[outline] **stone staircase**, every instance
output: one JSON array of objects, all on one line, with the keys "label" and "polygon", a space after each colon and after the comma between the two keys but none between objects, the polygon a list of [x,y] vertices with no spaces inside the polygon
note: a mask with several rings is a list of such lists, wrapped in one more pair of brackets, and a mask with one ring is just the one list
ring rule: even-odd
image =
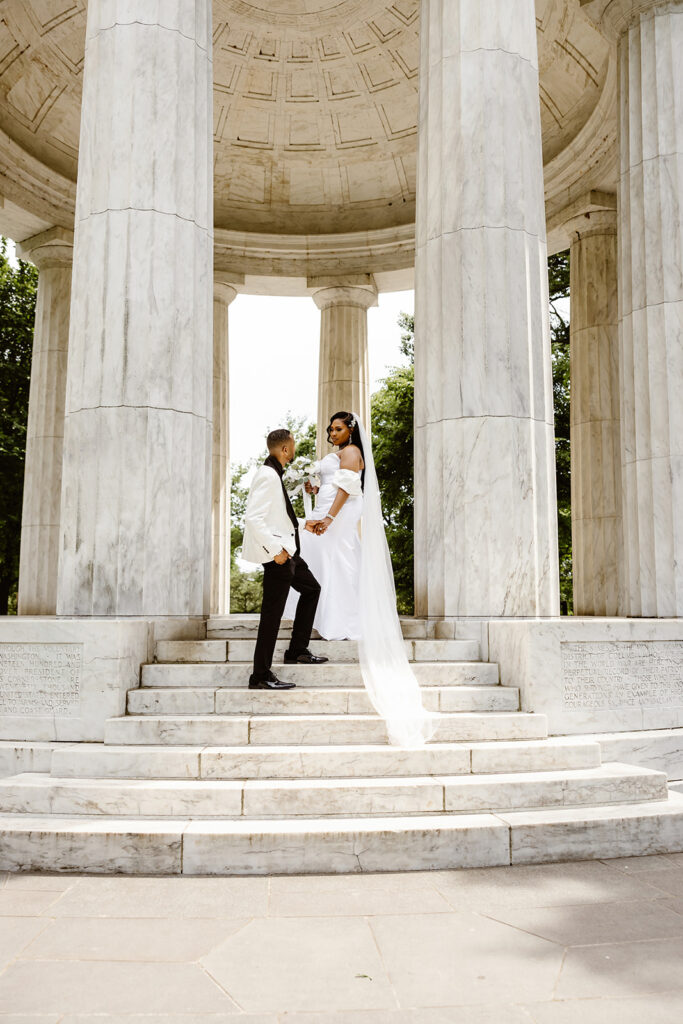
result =
[{"label": "stone staircase", "polygon": [[[103,743],[56,744],[48,773],[24,773],[0,780],[0,869],[139,873],[236,874],[414,870],[621,856],[683,850],[683,794],[668,792],[664,773],[623,764],[602,764],[600,744],[578,738],[548,738],[544,716],[520,712],[518,690],[500,685],[497,665],[482,662],[477,641],[430,637],[426,622],[404,622],[405,643],[428,706],[443,715],[435,743],[409,752],[388,746],[384,724],[374,713],[362,685],[355,644],[314,641],[312,647],[331,659],[325,666],[282,666],[282,676],[297,683],[297,690],[276,694],[246,689],[257,621],[252,615],[209,619],[206,641],[158,641],[155,663],[142,666],[140,687],[129,692],[126,715],[108,720]],[[281,660],[289,628],[285,623],[275,656]]]}]

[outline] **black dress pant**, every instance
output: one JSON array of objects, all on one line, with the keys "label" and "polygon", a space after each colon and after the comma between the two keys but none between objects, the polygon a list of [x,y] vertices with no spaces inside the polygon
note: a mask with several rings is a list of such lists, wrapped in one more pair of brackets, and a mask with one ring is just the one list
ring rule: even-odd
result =
[{"label": "black dress pant", "polygon": [[260,681],[267,679],[270,673],[278,633],[290,587],[300,594],[293,627],[289,650],[297,654],[306,649],[309,644],[321,588],[304,560],[297,554],[281,566],[273,561],[264,564],[263,597],[254,660],[252,679]]}]

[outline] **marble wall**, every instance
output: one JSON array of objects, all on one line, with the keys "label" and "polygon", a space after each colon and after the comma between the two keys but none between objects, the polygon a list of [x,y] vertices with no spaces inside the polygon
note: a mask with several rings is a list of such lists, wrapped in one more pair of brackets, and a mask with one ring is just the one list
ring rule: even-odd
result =
[{"label": "marble wall", "polygon": [[458,0],[422,0],[416,263],[415,526],[416,614],[468,617],[554,615],[559,609],[553,419],[548,310],[547,266],[535,11],[534,1],[487,0],[474,4]]},{"label": "marble wall", "polygon": [[63,615],[152,616],[201,616],[209,612],[211,517],[213,229],[212,144],[212,41],[210,0],[132,5],[124,0],[89,0],[82,105],[62,491],[62,527],[57,611]]},{"label": "marble wall", "polygon": [[522,710],[546,714],[551,735],[625,732],[683,727],[683,623],[679,620],[607,618],[587,618],[571,616],[555,620],[489,623],[489,658],[499,663],[502,684],[519,687]]},{"label": "marble wall", "polygon": [[103,742],[106,718],[125,714],[127,691],[139,685],[140,665],[153,657],[155,638],[153,629],[147,621],[133,620],[62,619],[20,616],[0,618],[0,740],[79,741]]}]

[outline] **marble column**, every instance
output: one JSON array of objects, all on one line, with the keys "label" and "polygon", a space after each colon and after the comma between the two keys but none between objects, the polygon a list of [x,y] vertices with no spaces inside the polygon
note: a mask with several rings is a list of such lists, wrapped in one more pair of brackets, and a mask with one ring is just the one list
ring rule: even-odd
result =
[{"label": "marble column", "polygon": [[358,284],[328,284],[313,292],[313,298],[321,313],[319,369],[317,442],[318,457],[322,457],[331,450],[326,441],[326,430],[331,414],[343,410],[359,413],[368,431],[370,427],[370,388],[368,354],[367,309],[377,305],[377,291],[372,276],[361,278]]},{"label": "marble column", "polygon": [[56,610],[64,420],[73,247],[73,232],[60,228],[53,228],[18,245],[19,257],[31,261],[39,270],[31,371],[21,532],[18,609],[19,615],[54,615]]},{"label": "marble column", "polygon": [[614,616],[619,614],[623,601],[620,596],[622,564],[622,530],[617,285],[617,209],[593,210],[574,217],[566,224],[571,238],[570,263],[571,318],[570,322],[571,396],[571,492],[573,591],[574,614]]},{"label": "marble column", "polygon": [[625,575],[625,615],[648,617],[677,617],[683,615],[683,302],[683,59],[683,2],[644,0],[599,0],[582,6],[617,44],[619,85],[619,303],[623,516]]},{"label": "marble column", "polygon": [[228,307],[237,295],[237,290],[228,284],[215,281],[213,307],[213,439],[212,462],[212,537],[211,614],[218,615],[230,614],[230,478],[229,445],[229,362]]},{"label": "marble column", "polygon": [[208,613],[210,596],[211,527],[213,207],[212,164],[212,0],[131,4],[125,0],[89,0],[86,35],[63,466],[61,544],[57,611],[63,615],[200,617]]},{"label": "marble column", "polygon": [[480,0],[422,0],[416,243],[415,444],[415,541],[416,615],[483,618],[558,615],[559,597],[553,416],[543,182],[535,10],[534,0]]}]

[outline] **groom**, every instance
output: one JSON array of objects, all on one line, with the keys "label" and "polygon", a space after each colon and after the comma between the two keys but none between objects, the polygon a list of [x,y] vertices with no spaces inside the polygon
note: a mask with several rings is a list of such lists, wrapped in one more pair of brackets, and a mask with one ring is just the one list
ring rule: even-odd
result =
[{"label": "groom", "polygon": [[267,443],[269,455],[255,476],[247,500],[242,556],[246,561],[263,563],[264,569],[262,606],[252,674],[249,681],[249,689],[284,690],[294,688],[295,684],[278,680],[271,668],[277,637],[290,586],[300,594],[289,647],[285,654],[285,663],[321,664],[329,660],[325,657],[314,656],[308,649],[321,587],[300,555],[298,522],[283,482],[284,467],[294,458],[296,445],[289,429],[278,429],[268,434]]}]

